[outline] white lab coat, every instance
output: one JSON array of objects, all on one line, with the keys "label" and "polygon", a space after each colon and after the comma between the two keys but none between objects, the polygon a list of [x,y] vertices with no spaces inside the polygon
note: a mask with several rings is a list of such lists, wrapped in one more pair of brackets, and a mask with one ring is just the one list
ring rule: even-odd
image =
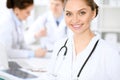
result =
[{"label": "white lab coat", "polygon": [[[93,48],[97,40],[99,39],[98,45],[97,46],[94,52],[83,69],[79,78],[79,80],[120,80],[120,56],[117,50],[113,48],[103,40],[101,39],[97,36],[95,36],[90,42],[89,44],[79,55],[75,56],[75,51],[74,47],[73,38],[69,38],[67,44],[66,44],[68,49],[67,52],[67,54],[64,60],[63,61],[63,57],[64,51],[58,54],[60,55],[57,58],[57,54],[60,48],[64,45],[65,41],[66,40],[61,41],[56,43],[53,54],[52,59],[52,63],[50,69],[49,77],[46,78],[49,80],[76,80],[76,77],[83,64]],[[57,78],[53,77],[53,75],[58,77]]]},{"label": "white lab coat", "polygon": [[58,27],[56,24],[56,22],[54,17],[51,11],[48,11],[47,13],[41,16],[39,16],[37,20],[33,23],[28,31],[27,30],[25,37],[26,35],[25,39],[26,37],[26,43],[28,43],[28,44],[35,41],[34,35],[36,34],[34,33],[40,31],[40,29],[46,27],[47,31],[47,36],[43,38],[40,38],[41,44],[39,44],[43,47],[45,47],[49,50],[52,50],[53,48],[54,42],[55,42],[60,39],[66,37],[66,28],[67,28],[65,23],[64,18],[62,19]]},{"label": "white lab coat", "polygon": [[4,70],[9,68],[8,65],[8,61],[7,56],[6,49],[3,44],[0,43],[0,70]]},{"label": "white lab coat", "polygon": [[23,29],[22,25],[21,27],[22,23],[22,22],[18,20],[18,19],[13,12],[13,10],[8,11],[10,12],[8,15],[4,16],[3,20],[1,20],[0,25],[0,42],[5,45],[7,49],[7,53],[10,59],[11,58],[17,58],[21,57],[22,58],[26,58],[30,57],[30,54],[33,54],[33,51],[27,50],[27,48],[24,42]]}]

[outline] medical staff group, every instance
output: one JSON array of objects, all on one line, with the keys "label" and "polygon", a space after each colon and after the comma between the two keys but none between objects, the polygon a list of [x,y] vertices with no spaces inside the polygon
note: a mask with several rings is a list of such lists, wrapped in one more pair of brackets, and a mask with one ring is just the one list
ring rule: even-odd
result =
[{"label": "medical staff group", "polygon": [[46,52],[51,52],[51,62],[49,66],[48,76],[47,74],[45,80],[120,80],[120,57],[119,52],[118,50],[114,48],[104,40],[100,38],[101,37],[90,30],[92,20],[98,15],[99,11],[99,7],[95,2],[94,0],[50,0],[50,11],[39,17],[38,18],[31,26],[26,33],[25,37],[26,41],[26,42],[31,43],[38,39],[40,39],[40,47],[34,51],[29,49],[26,44],[24,40],[22,21],[27,19],[27,18],[30,14],[30,12],[33,8],[33,0],[7,0],[7,7],[9,10],[10,14],[4,17],[6,18],[1,22],[0,23],[0,43],[4,44],[6,47],[7,53],[9,58],[24,58],[39,57],[43,57],[48,53]]}]

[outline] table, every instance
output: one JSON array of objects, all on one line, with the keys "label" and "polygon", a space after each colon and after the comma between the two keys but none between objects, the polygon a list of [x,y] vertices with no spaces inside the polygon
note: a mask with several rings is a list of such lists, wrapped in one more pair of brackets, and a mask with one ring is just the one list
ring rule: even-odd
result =
[{"label": "table", "polygon": [[[26,58],[22,59],[11,59],[8,61],[13,61],[17,62],[20,66],[22,66],[21,70],[22,70],[35,75],[39,78],[35,79],[28,79],[31,80],[41,80],[43,75],[45,75],[47,72],[47,67],[49,63],[50,59],[51,58],[46,57],[44,58],[36,58],[24,59]],[[0,77],[5,77],[10,79],[9,80],[12,80],[23,80],[25,79],[20,79],[16,77],[10,75],[4,72],[0,71]],[[7,80],[8,80],[9,79],[6,79]]]}]

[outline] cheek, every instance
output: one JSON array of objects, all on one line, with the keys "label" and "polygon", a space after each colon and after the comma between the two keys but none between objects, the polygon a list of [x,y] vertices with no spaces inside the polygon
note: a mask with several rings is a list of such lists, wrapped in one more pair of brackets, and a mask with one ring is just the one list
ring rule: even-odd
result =
[{"label": "cheek", "polygon": [[70,23],[72,19],[71,17],[65,16],[65,21],[68,23]]},{"label": "cheek", "polygon": [[63,6],[59,6],[58,10],[61,11],[63,11]]},{"label": "cheek", "polygon": [[55,10],[55,6],[51,5],[50,8],[53,12]]},{"label": "cheek", "polygon": [[89,25],[91,23],[92,19],[89,15],[87,18],[86,16],[83,20],[83,22],[87,25]]},{"label": "cheek", "polygon": [[27,14],[23,13],[21,13],[21,19],[24,20],[27,18]]},{"label": "cheek", "polygon": [[67,26],[69,27],[70,23],[70,19],[67,17],[65,17],[65,21]]},{"label": "cheek", "polygon": [[21,14],[21,18],[24,19],[25,18],[25,14],[23,14],[25,13]]}]

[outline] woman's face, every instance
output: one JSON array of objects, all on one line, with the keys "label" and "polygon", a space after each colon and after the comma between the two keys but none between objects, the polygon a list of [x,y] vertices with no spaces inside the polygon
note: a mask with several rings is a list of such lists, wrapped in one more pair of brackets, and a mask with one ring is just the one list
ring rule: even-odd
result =
[{"label": "woman's face", "polygon": [[61,0],[50,0],[50,7],[53,14],[53,15],[57,18],[61,16],[63,12],[63,4]]},{"label": "woman's face", "polygon": [[68,27],[76,34],[80,34],[85,32],[89,30],[90,30],[90,25],[91,21],[95,16],[95,11],[92,11],[90,7],[91,6],[88,6],[84,0],[68,0],[67,4],[66,2],[65,11],[65,20]]},{"label": "woman's face", "polygon": [[27,8],[23,9],[15,8],[17,17],[21,20],[26,20],[28,16],[29,16],[32,9],[33,9],[33,5],[29,6]]}]

